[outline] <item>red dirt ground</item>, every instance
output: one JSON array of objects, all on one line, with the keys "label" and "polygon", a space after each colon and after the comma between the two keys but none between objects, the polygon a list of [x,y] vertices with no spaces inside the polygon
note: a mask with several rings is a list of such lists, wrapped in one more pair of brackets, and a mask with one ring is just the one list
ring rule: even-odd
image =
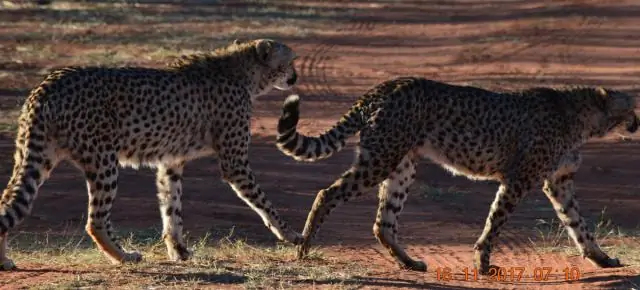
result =
[{"label": "red dirt ground", "polygon": [[[301,131],[312,134],[328,129],[364,90],[379,81],[396,76],[414,74],[459,84],[471,84],[494,89],[515,89],[530,86],[551,86],[572,84],[603,85],[637,93],[640,79],[640,6],[629,1],[412,1],[369,3],[365,1],[310,3],[318,9],[354,9],[360,11],[348,19],[328,19],[335,25],[319,36],[284,39],[303,56],[299,62],[300,84],[296,90],[303,97]],[[514,282],[464,281],[463,268],[472,266],[472,245],[481,231],[497,185],[484,182],[473,182],[460,177],[453,177],[429,161],[424,161],[418,169],[418,183],[440,188],[454,187],[464,194],[438,199],[427,197],[416,187],[402,215],[401,240],[413,257],[425,260],[430,265],[427,274],[400,270],[383,248],[377,244],[371,232],[377,203],[375,192],[337,209],[324,225],[315,244],[330,256],[360,261],[371,268],[372,274],[360,281],[365,288],[419,288],[442,289],[491,288],[540,288],[568,289],[583,288],[628,289],[640,285],[640,267],[632,266],[615,269],[597,269],[581,258],[560,253],[542,254],[529,240],[538,238],[534,228],[536,219],[549,220],[556,217],[541,191],[532,192],[506,225],[492,257],[496,264],[507,267],[524,267],[530,275],[536,267],[550,267],[554,270],[548,281],[537,282],[530,278]],[[315,163],[297,163],[278,152],[273,144],[276,119],[285,93],[274,92],[255,103],[251,160],[258,181],[285,218],[295,227],[301,229],[316,192],[332,183],[351,163],[353,146],[330,159]],[[614,223],[622,229],[637,232],[639,226],[640,192],[640,142],[609,139],[591,141],[584,149],[584,164],[577,176],[577,189],[583,214],[595,222],[603,208]],[[221,182],[215,159],[204,159],[187,165],[184,189],[185,229],[194,237],[212,230],[236,227],[244,237],[256,242],[273,244],[275,240],[256,215],[237,198],[229,187]],[[65,164],[56,169],[51,179],[42,187],[31,218],[19,227],[25,231],[40,231],[60,229],[71,221],[80,227],[86,206],[84,181],[75,169]],[[134,171],[126,169],[123,173],[113,216],[115,226],[130,229],[156,227],[160,224],[156,203],[153,173],[149,170]],[[8,83],[0,84],[0,100],[11,104],[39,80],[35,78],[21,86]],[[0,183],[9,179],[12,139],[3,136],[0,140]],[[15,273],[12,280],[37,276],[46,281],[47,273],[44,266],[29,265],[36,273]],[[565,282],[562,269],[575,265],[582,272],[580,281]],[[455,274],[450,282],[437,279],[436,268],[449,267]],[[618,241],[639,244],[637,238]]]}]

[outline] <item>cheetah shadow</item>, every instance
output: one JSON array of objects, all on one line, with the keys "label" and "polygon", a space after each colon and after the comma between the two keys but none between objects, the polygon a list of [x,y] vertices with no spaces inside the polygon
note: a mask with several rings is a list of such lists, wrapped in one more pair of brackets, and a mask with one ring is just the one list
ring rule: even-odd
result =
[{"label": "cheetah shadow", "polygon": [[241,284],[245,283],[250,279],[246,276],[229,272],[219,273],[207,273],[203,272],[187,273],[175,273],[138,271],[134,271],[133,273],[144,276],[152,276],[155,281],[164,282],[169,282],[173,283],[178,282],[190,282],[197,281],[201,283],[222,285],[227,284]]},{"label": "cheetah shadow", "polygon": [[589,277],[580,280],[586,283],[601,283],[602,286],[607,289],[640,289],[640,275],[631,276],[613,275],[609,275],[607,276]]},{"label": "cheetah shadow", "polygon": [[523,287],[536,285],[545,286],[572,285],[578,283],[577,288],[584,288],[589,289],[593,288],[604,289],[640,289],[640,275],[634,275],[628,276],[615,274],[606,275],[589,277],[584,277],[575,281],[566,281],[560,278],[553,281],[541,281],[521,282],[509,284],[515,286],[517,285]]}]

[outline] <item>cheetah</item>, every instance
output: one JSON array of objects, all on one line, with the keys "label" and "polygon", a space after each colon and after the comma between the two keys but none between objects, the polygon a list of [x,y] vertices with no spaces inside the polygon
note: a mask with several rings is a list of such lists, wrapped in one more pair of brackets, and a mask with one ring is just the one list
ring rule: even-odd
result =
[{"label": "cheetah", "polygon": [[290,90],[298,80],[294,66],[295,52],[286,44],[270,39],[255,39],[244,41],[236,41],[208,52],[182,56],[165,67],[156,69],[137,67],[67,67],[51,72],[38,87],[33,89],[22,107],[16,141],[13,172],[0,201],[0,265],[3,270],[14,269],[15,263],[7,257],[7,232],[23,220],[30,213],[39,188],[61,160],[69,160],[85,174],[88,191],[88,216],[86,230],[103,254],[114,264],[141,261],[141,253],[125,251],[114,237],[110,211],[117,192],[119,167],[155,167],[160,212],[163,224],[162,237],[166,245],[169,259],[175,261],[188,259],[191,254],[182,237],[183,220],[181,203],[183,170],[187,161],[216,154],[223,181],[230,185],[237,195],[259,215],[265,224],[278,239],[295,244],[301,242],[301,235],[291,229],[274,208],[256,181],[248,160],[252,103],[256,97],[275,89]]},{"label": "cheetah", "polygon": [[474,266],[483,276],[500,268],[489,263],[492,245],[509,216],[525,195],[537,186],[541,187],[584,258],[601,267],[622,266],[617,258],[611,258],[601,250],[580,213],[574,190],[574,176],[581,162],[579,148],[590,138],[616,132],[622,134],[635,132],[638,127],[634,97],[621,92],[602,88],[537,88],[507,93],[500,93],[474,87],[453,85],[417,77],[400,77],[382,82],[362,95],[334,127],[317,137],[303,136],[296,129],[299,118],[299,97],[293,94],[286,99],[278,125],[277,146],[281,152],[299,161],[315,161],[329,157],[343,148],[348,137],[360,133],[354,164],[330,186],[318,192],[305,224],[302,243],[298,249],[298,257],[303,258],[308,252],[311,240],[317,233],[321,225],[333,209],[379,184],[379,203],[373,234],[403,268],[418,271],[427,271],[427,265],[422,261],[412,259],[397,242],[398,219],[416,174],[416,162],[426,157],[456,175],[462,175],[474,180],[492,180],[500,183],[495,199],[491,205],[484,229],[474,246]]}]

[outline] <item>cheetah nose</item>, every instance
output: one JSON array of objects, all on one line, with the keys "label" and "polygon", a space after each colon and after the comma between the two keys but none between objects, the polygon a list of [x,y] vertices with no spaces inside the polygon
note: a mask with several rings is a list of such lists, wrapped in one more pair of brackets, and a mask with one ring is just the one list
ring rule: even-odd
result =
[{"label": "cheetah nose", "polygon": [[291,78],[288,79],[287,82],[288,85],[291,86],[295,84],[297,80],[297,74],[294,72]]}]

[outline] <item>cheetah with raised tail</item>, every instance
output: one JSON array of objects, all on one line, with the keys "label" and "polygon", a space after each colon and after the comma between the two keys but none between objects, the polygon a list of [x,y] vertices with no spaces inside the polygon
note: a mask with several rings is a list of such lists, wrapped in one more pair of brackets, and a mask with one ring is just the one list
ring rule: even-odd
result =
[{"label": "cheetah with raised tail", "polygon": [[182,238],[182,208],[181,203],[183,166],[190,160],[216,154],[223,180],[229,183],[238,196],[259,214],[265,224],[279,239],[298,244],[302,239],[278,214],[257,183],[249,163],[250,121],[253,99],[274,89],[288,90],[296,83],[297,75],[294,66],[295,52],[283,43],[267,39],[258,39],[244,42],[237,41],[209,52],[184,56],[164,68],[157,69],[136,67],[111,68],[101,67],[68,67],[51,72],[38,87],[32,90],[22,109],[16,141],[15,162],[13,173],[0,201],[0,268],[6,270],[14,268],[15,264],[7,256],[7,233],[30,213],[39,188],[48,177],[53,168],[62,160],[71,160],[85,175],[89,194],[86,230],[103,253],[115,264],[140,261],[143,257],[138,252],[126,252],[115,239],[110,219],[111,207],[116,195],[119,165],[135,167],[144,166],[157,167],[157,188],[163,227],[163,236],[170,260],[187,260],[191,254]]},{"label": "cheetah with raised tail", "polygon": [[474,263],[480,273],[485,274],[498,267],[490,264],[491,248],[505,222],[521,199],[534,188],[541,186],[582,255],[600,268],[621,266],[619,260],[610,257],[600,249],[580,213],[574,193],[574,176],[581,162],[579,149],[588,139],[615,131],[620,133],[637,131],[638,125],[634,97],[621,92],[600,88],[581,88],[561,89],[537,88],[511,93],[499,93],[468,86],[457,86],[415,77],[402,77],[383,82],[366,92],[337,123],[334,127],[318,137],[304,136],[295,130],[299,119],[299,97],[293,94],[285,101],[278,127],[277,146],[285,154],[302,161],[314,161],[328,157],[345,146],[345,139],[359,132],[360,138],[353,166],[329,187],[319,191],[307,218],[298,255],[302,259],[307,253],[311,240],[332,210],[347,201],[379,185],[379,207],[373,230],[375,237],[404,268],[425,272],[428,266],[421,261],[412,259],[397,242],[398,218],[415,177],[417,161],[422,158],[429,158],[454,174],[477,180],[495,180],[501,184],[489,212],[484,229],[474,247]]}]

